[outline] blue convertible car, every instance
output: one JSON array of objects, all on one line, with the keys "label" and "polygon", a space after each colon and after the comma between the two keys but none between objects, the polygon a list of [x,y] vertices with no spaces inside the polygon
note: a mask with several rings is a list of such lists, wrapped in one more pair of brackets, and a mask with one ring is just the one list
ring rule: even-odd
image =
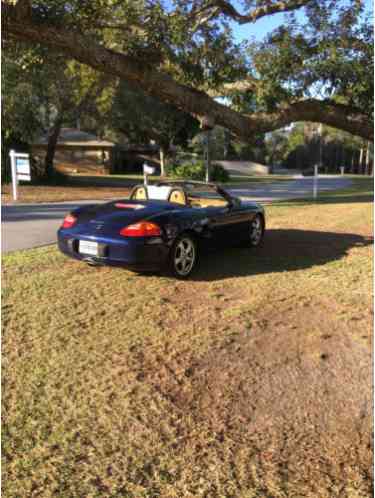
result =
[{"label": "blue convertible car", "polygon": [[87,205],[77,209],[66,216],[58,232],[58,247],[66,255],[94,265],[102,264],[126,267],[135,271],[144,271],[168,269],[176,278],[187,278],[195,268],[199,251],[210,246],[237,245],[258,246],[263,238],[265,227],[264,209],[258,203],[242,201],[216,185],[190,181],[182,182],[161,182],[155,185],[139,185],[133,188],[129,199],[94,205]]}]

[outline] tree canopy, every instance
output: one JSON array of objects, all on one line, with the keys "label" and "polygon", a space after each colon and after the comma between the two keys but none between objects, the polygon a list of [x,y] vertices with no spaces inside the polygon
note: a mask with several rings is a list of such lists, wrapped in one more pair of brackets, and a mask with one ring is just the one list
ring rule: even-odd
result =
[{"label": "tree canopy", "polygon": [[[2,0],[5,44],[20,43],[44,47],[67,59],[73,59],[107,75],[118,78],[153,98],[175,107],[199,120],[203,127],[224,126],[241,140],[250,141],[255,135],[275,130],[295,121],[321,122],[369,140],[373,140],[373,38],[372,21],[367,14],[363,0],[243,0],[241,10],[227,0],[174,0],[166,3],[161,0],[74,0],[70,1]],[[246,24],[282,12],[286,14],[283,25],[266,36],[262,42],[236,43],[232,28],[233,23]],[[304,16],[297,15],[303,9]]]},{"label": "tree canopy", "polygon": [[127,84],[121,84],[117,89],[112,105],[111,114],[111,125],[114,130],[122,133],[135,144],[140,140],[146,143],[152,140],[166,149],[166,153],[172,144],[186,146],[188,139],[192,138],[199,130],[198,123],[188,114],[178,110],[173,105],[165,104],[154,98],[147,95],[135,88]]}]

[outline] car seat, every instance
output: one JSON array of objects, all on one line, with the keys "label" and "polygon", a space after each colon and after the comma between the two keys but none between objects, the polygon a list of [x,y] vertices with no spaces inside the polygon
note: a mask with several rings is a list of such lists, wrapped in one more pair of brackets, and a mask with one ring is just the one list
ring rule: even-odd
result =
[{"label": "car seat", "polygon": [[170,192],[169,196],[168,201],[174,203],[185,205],[187,204],[187,201],[185,193],[182,190],[174,189]]}]

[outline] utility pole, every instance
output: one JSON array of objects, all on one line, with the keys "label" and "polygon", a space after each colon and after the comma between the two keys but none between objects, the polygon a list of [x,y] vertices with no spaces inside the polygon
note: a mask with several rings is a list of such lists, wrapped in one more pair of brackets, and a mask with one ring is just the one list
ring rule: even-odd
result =
[{"label": "utility pole", "polygon": [[206,183],[209,183],[210,181],[211,157],[210,159],[210,138],[211,130],[207,129],[205,132],[204,142],[205,146],[205,154],[204,152],[206,167]]},{"label": "utility pole", "polygon": [[371,145],[369,141],[367,143],[366,155],[365,164],[365,175],[369,175],[370,159],[370,145]]},{"label": "utility pole", "polygon": [[360,149],[359,163],[358,174],[362,174],[363,155],[363,152],[364,150],[362,145]]},{"label": "utility pole", "polygon": [[211,131],[214,127],[215,124],[213,119],[208,116],[204,116],[201,120],[201,128],[204,135],[203,139],[204,149],[204,158],[206,165],[206,182],[208,183],[210,180],[211,158],[210,157],[210,139]]},{"label": "utility pole", "polygon": [[323,126],[320,122],[319,129],[319,167],[321,170],[322,166],[322,138]]}]

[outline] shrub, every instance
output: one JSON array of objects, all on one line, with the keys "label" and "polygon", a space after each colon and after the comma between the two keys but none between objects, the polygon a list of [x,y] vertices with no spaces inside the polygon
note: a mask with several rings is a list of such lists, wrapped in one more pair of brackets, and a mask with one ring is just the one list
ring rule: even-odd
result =
[{"label": "shrub", "polygon": [[223,183],[229,181],[230,177],[230,176],[227,170],[222,167],[221,165],[213,163],[211,170],[211,178],[213,181]]},{"label": "shrub", "polygon": [[[168,175],[175,178],[180,178],[201,181],[205,180],[206,174],[206,169],[204,161],[198,161],[194,162],[170,165],[168,167]],[[216,164],[212,164],[210,174],[211,181],[223,183],[229,180],[229,175],[227,171],[220,165]]]}]

